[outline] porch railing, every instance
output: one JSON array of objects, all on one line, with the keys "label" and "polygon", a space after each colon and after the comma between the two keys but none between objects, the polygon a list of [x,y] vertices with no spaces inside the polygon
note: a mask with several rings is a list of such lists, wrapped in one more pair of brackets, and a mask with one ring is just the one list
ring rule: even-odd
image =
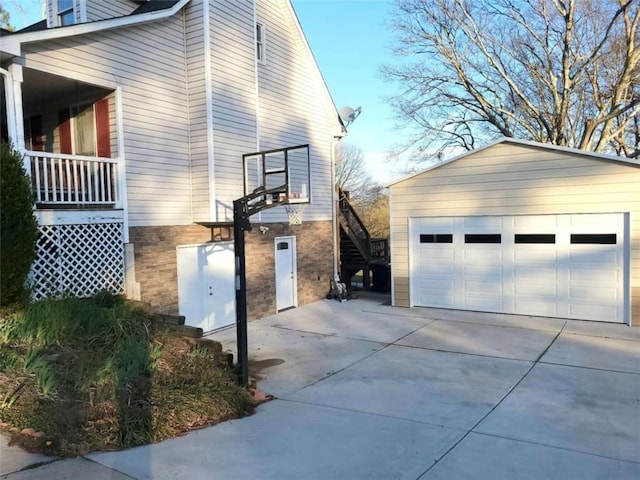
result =
[{"label": "porch railing", "polygon": [[37,204],[43,206],[108,206],[117,207],[119,203],[118,174],[118,159],[95,157],[43,152],[27,151],[26,155],[29,161],[33,188]]}]

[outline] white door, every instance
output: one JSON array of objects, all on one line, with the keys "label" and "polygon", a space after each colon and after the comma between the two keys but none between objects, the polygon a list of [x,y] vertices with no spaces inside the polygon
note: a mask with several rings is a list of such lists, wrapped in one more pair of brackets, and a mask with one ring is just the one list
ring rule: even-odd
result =
[{"label": "white door", "polygon": [[276,306],[278,311],[297,306],[296,257],[296,248],[295,237],[276,237],[275,243]]},{"label": "white door", "polygon": [[202,245],[186,246],[177,247],[178,273],[178,289],[179,311],[180,315],[184,315],[188,325],[202,328],[206,332],[227,326],[235,323],[235,260],[233,242],[221,242]]},{"label": "white door", "polygon": [[594,320],[612,322],[628,322],[628,270],[624,262],[629,248],[627,237],[628,221],[626,214],[576,214],[570,215],[496,216],[432,218],[410,219],[410,252],[411,300],[413,305]]}]

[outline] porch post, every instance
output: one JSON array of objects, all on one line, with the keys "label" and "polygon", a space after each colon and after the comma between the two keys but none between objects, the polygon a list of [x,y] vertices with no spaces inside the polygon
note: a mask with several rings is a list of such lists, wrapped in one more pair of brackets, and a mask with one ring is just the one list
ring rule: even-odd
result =
[{"label": "porch post", "polygon": [[12,78],[8,70],[0,68],[0,72],[4,77],[4,94],[7,125],[8,135],[10,139],[16,139],[15,122],[15,110],[13,107],[13,91]]},{"label": "porch post", "polygon": [[[15,148],[21,153],[25,154],[24,124],[23,119],[22,91],[21,86],[23,79],[22,65],[15,63],[8,66],[10,80],[12,84],[12,94],[15,131],[14,144]],[[25,169],[28,175],[30,175],[30,160],[25,157]],[[8,93],[7,100],[10,98]],[[6,109],[9,113],[9,108]]]}]

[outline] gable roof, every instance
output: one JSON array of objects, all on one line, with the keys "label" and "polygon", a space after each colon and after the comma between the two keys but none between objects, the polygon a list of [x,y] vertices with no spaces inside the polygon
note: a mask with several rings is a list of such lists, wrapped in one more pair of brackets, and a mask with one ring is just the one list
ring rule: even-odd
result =
[{"label": "gable roof", "polygon": [[155,11],[171,8],[180,0],[155,0],[153,1],[148,1],[143,3],[129,15],[133,15]]},{"label": "gable roof", "polygon": [[192,0],[157,0],[152,2],[147,2],[136,9],[129,15],[60,27],[46,28],[46,21],[42,21],[27,27],[3,38],[0,52],[7,52],[14,55],[20,55],[20,48],[22,44],[67,37],[152,22],[171,17]]},{"label": "gable roof", "polygon": [[572,148],[537,142],[533,141],[516,139],[511,137],[503,137],[483,147],[462,153],[449,159],[435,164],[419,172],[410,174],[385,186],[390,187],[430,171],[477,153],[488,149],[500,144],[510,144],[518,146],[540,149],[582,156],[591,159],[601,161],[612,162],[640,168],[640,161],[633,159]]}]

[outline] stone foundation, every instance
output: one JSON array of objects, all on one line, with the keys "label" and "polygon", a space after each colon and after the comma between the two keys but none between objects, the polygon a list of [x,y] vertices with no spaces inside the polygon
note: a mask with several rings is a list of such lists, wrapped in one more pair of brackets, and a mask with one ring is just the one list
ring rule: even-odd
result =
[{"label": "stone foundation", "polygon": [[297,292],[298,306],[325,298],[330,286],[330,281],[333,275],[333,250],[331,221],[325,222],[306,222],[301,225],[291,226],[287,224],[269,224],[269,229],[263,236],[257,227],[251,232],[246,233],[247,310],[249,320],[276,313],[275,266],[275,250],[274,241],[275,237],[295,236],[297,255]]},{"label": "stone foundation", "polygon": [[[252,232],[246,232],[247,313],[250,320],[276,313],[275,266],[274,237],[295,236],[297,251],[297,291],[298,305],[303,305],[326,297],[333,273],[333,256],[332,225],[330,221],[318,222],[308,222],[293,227],[286,224],[268,224],[269,229],[263,236],[256,223]],[[141,300],[150,303],[156,312],[178,314],[177,268],[176,246],[209,242],[212,236],[209,229],[198,225],[185,226],[130,227],[130,241],[134,247],[135,269],[136,280],[140,285]]]},{"label": "stone foundation", "polygon": [[171,314],[178,314],[177,271],[176,245],[182,245],[204,243],[210,240],[210,230],[197,224],[189,226],[133,227],[129,229],[129,240],[134,246],[135,270],[136,280],[140,285],[140,300],[151,304],[154,311]]}]

